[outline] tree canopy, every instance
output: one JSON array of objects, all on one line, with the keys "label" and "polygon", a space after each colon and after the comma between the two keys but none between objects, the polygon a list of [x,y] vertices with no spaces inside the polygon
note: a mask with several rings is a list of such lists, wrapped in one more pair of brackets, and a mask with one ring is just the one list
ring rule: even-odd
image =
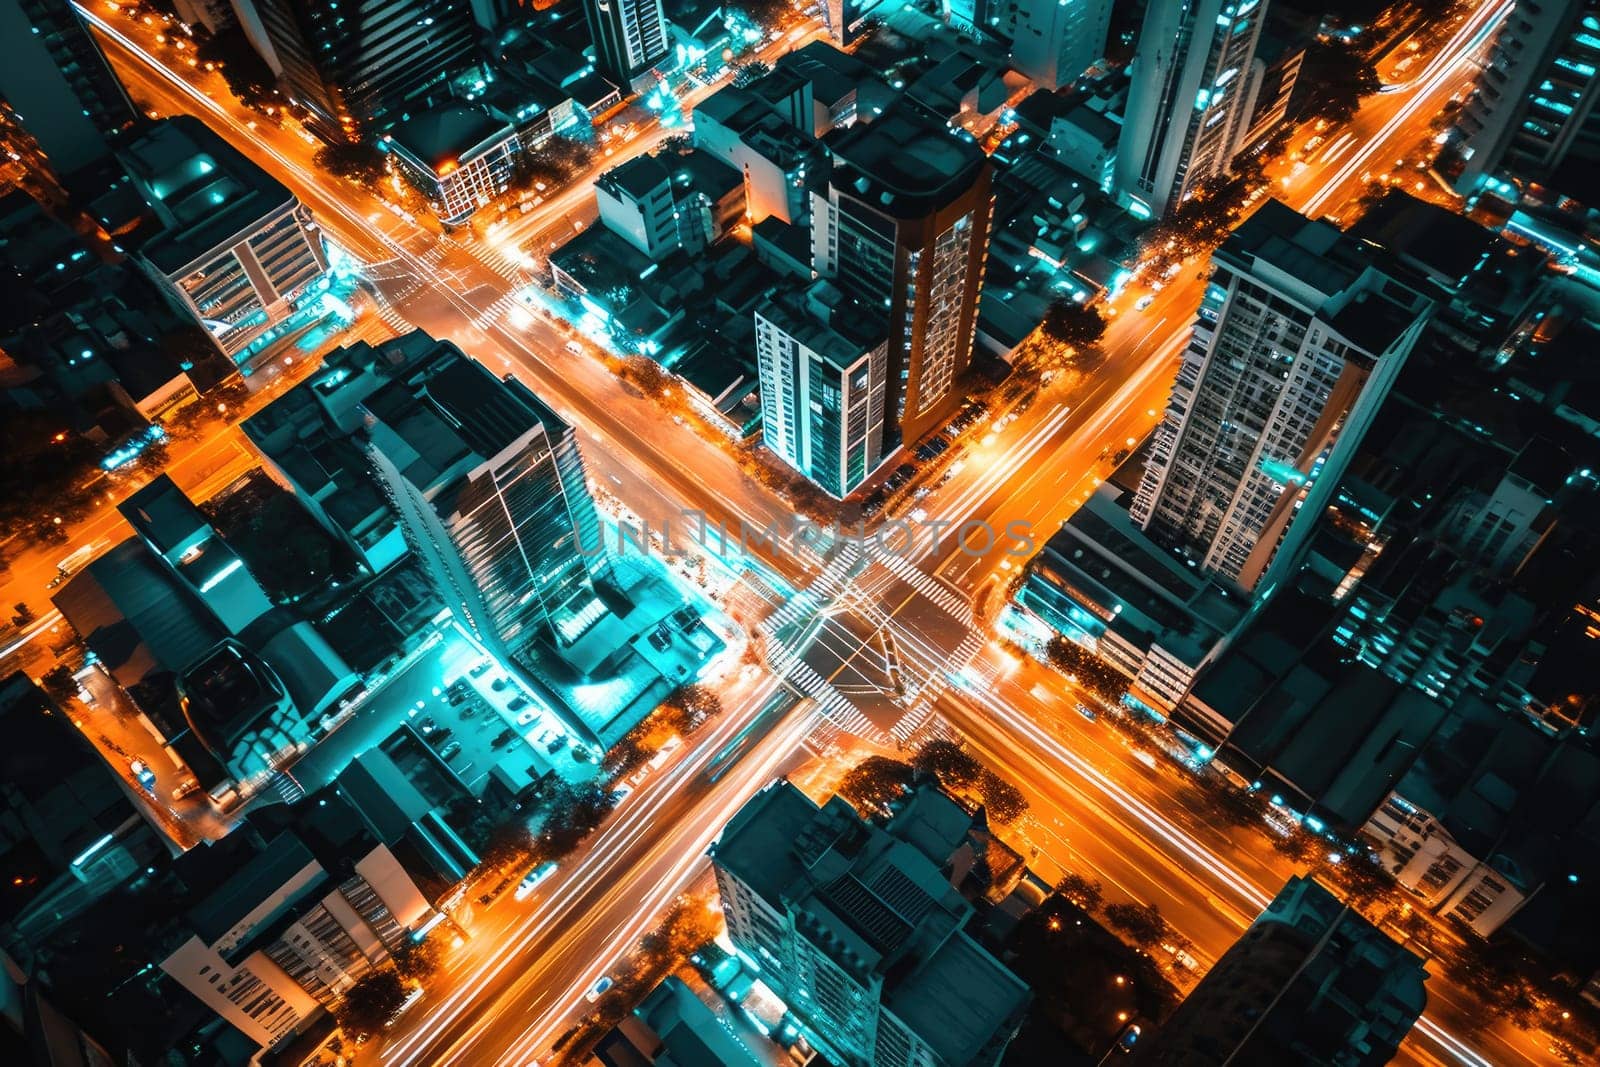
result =
[{"label": "tree canopy", "polygon": [[1167,923],[1156,905],[1118,902],[1105,907],[1105,917],[1110,924],[1127,935],[1138,946],[1147,949],[1155,947],[1167,938],[1169,930]]},{"label": "tree canopy", "polygon": [[336,1009],[335,1014],[341,1028],[348,1037],[358,1039],[375,1035],[394,1018],[404,1004],[408,994],[405,984],[395,968],[385,967],[369,973],[354,983],[346,993]]},{"label": "tree canopy", "polygon": [[1049,305],[1041,325],[1043,332],[1052,339],[1065,344],[1087,347],[1094,344],[1105,334],[1106,322],[1098,310],[1064,296],[1057,296]]},{"label": "tree canopy", "polygon": [[872,755],[861,761],[846,774],[838,790],[839,794],[859,809],[864,809],[869,813],[884,813],[893,802],[904,796],[910,788],[915,774],[914,768],[908,764],[887,757]]},{"label": "tree canopy", "polygon": [[978,784],[983,769],[980,763],[953,741],[945,739],[934,739],[924,744],[918,751],[913,760],[913,767],[920,772],[933,775],[945,788],[958,791],[968,789]]}]

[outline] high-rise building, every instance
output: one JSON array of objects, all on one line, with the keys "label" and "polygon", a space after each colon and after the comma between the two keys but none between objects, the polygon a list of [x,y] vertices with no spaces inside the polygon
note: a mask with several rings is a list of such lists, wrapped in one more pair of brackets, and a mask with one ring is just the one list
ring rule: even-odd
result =
[{"label": "high-rise building", "polygon": [[1227,171],[1251,119],[1247,83],[1266,8],[1265,0],[1193,0],[1149,4],[1140,30],[1125,121],[1118,151],[1118,196],[1136,214],[1160,217],[1190,198],[1202,183]]},{"label": "high-rise building", "polygon": [[1600,163],[1600,121],[1595,104],[1600,95],[1600,4],[1590,0],[1559,0],[1538,3],[1518,2],[1497,37],[1491,57],[1459,116],[1452,137],[1452,152],[1462,167],[1455,184],[1464,192],[1474,191],[1482,180],[1503,168],[1527,179],[1545,180],[1570,157]]},{"label": "high-rise building", "polygon": [[1156,1033],[1140,1043],[1130,1062],[1141,1067],[1160,1065],[1312,1063],[1375,1067],[1390,1061],[1426,1004],[1424,961],[1398,944],[1315,881],[1295,875]]},{"label": "high-rise building", "polygon": [[1043,88],[1054,89],[1070,84],[1103,55],[1106,43],[1112,5],[1111,0],[1012,0],[1011,65]]},{"label": "high-rise building", "polygon": [[[614,722],[660,680],[660,674],[633,670],[627,685],[572,696],[572,687],[590,679],[616,677],[618,659],[631,655],[633,633],[610,608],[598,588],[612,572],[574,429],[522,384],[498,378],[453,345],[418,330],[375,347],[359,343],[328,354],[321,373],[246,422],[245,432],[304,497],[325,502],[312,510],[377,561],[394,559],[396,531],[462,625],[505,662],[516,666],[537,697],[579,737],[593,744],[633,724]],[[600,704],[599,695],[616,698],[620,706],[577,706],[585,695]]]},{"label": "high-rise building", "polygon": [[667,58],[671,51],[671,42],[662,0],[585,0],[584,7],[594,45],[596,68],[626,92],[637,78]]},{"label": "high-rise building", "polygon": [[473,64],[478,26],[469,0],[286,0],[236,0],[246,34],[278,77],[284,93],[309,113],[309,126],[327,140],[357,140],[400,118],[407,103],[425,96],[430,89],[442,89],[444,81]]},{"label": "high-rise building", "polygon": [[886,449],[913,442],[941,424],[960,402],[959,378],[970,364],[992,212],[991,171],[986,155],[973,141],[906,101],[868,123],[857,123],[836,140],[827,190],[813,196],[812,227],[814,269],[860,302],[868,314],[880,315],[887,328]]},{"label": "high-rise building", "polygon": [[159,122],[119,154],[124,168],[154,219],[136,234],[136,259],[178,309],[191,315],[236,363],[247,364],[278,336],[274,329],[306,302],[321,295],[314,284],[326,274],[329,260],[310,212],[293,193],[196,118],[179,116]]},{"label": "high-rise building", "polygon": [[860,313],[827,282],[818,281],[807,294],[786,294],[763,301],[754,311],[757,365],[761,384],[763,443],[789,464],[834,496],[843,497],[855,489],[885,458],[884,431],[887,343],[882,331],[862,333],[851,324]]},{"label": "high-rise building", "polygon": [[1018,1029],[1030,995],[1027,985],[965,932],[975,907],[945,877],[951,851],[965,843],[966,819],[953,819],[954,839],[891,823],[886,830],[864,820],[838,796],[821,808],[787,781],[776,781],[746,803],[725,827],[711,854],[730,938],[736,949],[801,1022],[806,1039],[829,1060],[848,1067],[993,1067]]},{"label": "high-rise building", "polygon": [[138,114],[70,0],[0,0],[0,39],[6,40],[6,62],[0,66],[0,125],[9,126],[8,139],[22,139],[41,153],[54,173],[63,180],[109,158],[114,144],[135,124]]},{"label": "high-rise building", "polygon": [[1361,246],[1328,223],[1310,220],[1271,199],[1235,231],[1213,257],[1214,269],[1133,506],[1132,516],[1148,533],[1204,572],[1244,590],[1255,589],[1280,552],[1287,561],[1310,527],[1298,515],[1317,516],[1423,328],[1431,304],[1385,275]]}]

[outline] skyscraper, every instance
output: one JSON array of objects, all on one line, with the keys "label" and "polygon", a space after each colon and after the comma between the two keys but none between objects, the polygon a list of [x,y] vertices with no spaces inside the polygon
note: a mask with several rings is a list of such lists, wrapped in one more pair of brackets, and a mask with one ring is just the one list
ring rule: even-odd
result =
[{"label": "skyscraper", "polygon": [[1246,590],[1254,589],[1280,551],[1288,559],[1309,525],[1296,517],[1317,515],[1418,337],[1429,312],[1428,301],[1386,277],[1360,245],[1329,224],[1308,219],[1271,199],[1235,231],[1213,257],[1214,268],[1131,514],[1155,540],[1172,548],[1198,568]]},{"label": "skyscraper", "polygon": [[1014,68],[1044,88],[1053,89],[1070,84],[1104,53],[1112,5],[1111,0],[1012,0],[1012,35],[1011,62]]},{"label": "skyscraper", "polygon": [[1600,121],[1595,104],[1600,95],[1600,4],[1590,0],[1559,0],[1535,3],[1519,2],[1496,39],[1492,56],[1459,116],[1452,137],[1452,152],[1462,168],[1455,184],[1464,192],[1473,192],[1483,178],[1503,167],[1523,177],[1542,181],[1571,156],[1592,163],[1600,162]]},{"label": "skyscraper", "polygon": [[1200,1064],[1331,1064],[1372,1067],[1390,1062],[1426,1004],[1424,961],[1398,944],[1315,881],[1295,875],[1151,1039],[1141,1042],[1130,1062],[1141,1067],[1193,1067]]},{"label": "skyscraper", "polygon": [[470,0],[301,0],[234,0],[241,7],[241,24],[280,82],[283,92],[310,113],[310,126],[328,140],[356,140],[400,117],[404,103],[418,98],[473,63],[477,26]]},{"label": "skyscraper", "polygon": [[585,0],[584,7],[595,49],[595,66],[626,93],[631,87],[634,79],[658,64],[669,55],[671,47],[662,0]]},{"label": "skyscraper", "polygon": [[62,180],[109,157],[118,138],[133,126],[139,115],[69,0],[0,0],[0,38],[6,41],[6,60],[0,67],[0,115],[18,126],[43,155],[51,168]]},{"label": "skyscraper", "polygon": [[1161,217],[1192,196],[1200,184],[1227,171],[1251,118],[1246,85],[1265,13],[1266,0],[1175,0],[1148,4],[1139,36],[1125,121],[1118,149],[1118,197],[1135,213]]},{"label": "skyscraper", "polygon": [[987,157],[973,141],[911,104],[903,101],[873,121],[852,126],[834,143],[832,172],[825,192],[815,194],[812,215],[814,268],[887,324],[886,449],[913,442],[938,426],[962,399],[956,382],[970,363],[992,211],[991,172]]},{"label": "skyscraper", "polygon": [[[787,294],[766,300],[754,310],[757,364],[761,384],[763,443],[789,464],[834,496],[843,497],[856,488],[885,458],[884,429],[887,343],[882,330],[862,332],[848,324],[857,309],[841,301],[837,289],[821,281],[807,295]],[[831,296],[834,308],[824,301]]]}]

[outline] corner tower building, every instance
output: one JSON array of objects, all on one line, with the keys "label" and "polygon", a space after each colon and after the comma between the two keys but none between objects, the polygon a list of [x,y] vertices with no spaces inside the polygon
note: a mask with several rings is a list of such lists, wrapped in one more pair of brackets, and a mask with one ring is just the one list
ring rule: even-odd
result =
[{"label": "corner tower building", "polygon": [[978,145],[911,104],[902,102],[870,123],[856,123],[832,145],[834,162],[826,191],[813,197],[813,255],[815,270],[862,304],[864,314],[880,317],[887,329],[886,450],[914,442],[940,425],[961,401],[958,380],[970,364],[992,212],[990,164]]}]

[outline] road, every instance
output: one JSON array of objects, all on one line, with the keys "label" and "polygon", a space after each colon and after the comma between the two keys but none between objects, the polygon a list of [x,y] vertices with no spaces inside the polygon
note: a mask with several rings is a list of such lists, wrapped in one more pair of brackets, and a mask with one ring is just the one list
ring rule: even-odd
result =
[{"label": "road", "polygon": [[[194,110],[235,143],[244,145],[317,212],[330,237],[362,257],[410,272],[417,286],[391,308],[395,316],[457,341],[490,366],[518,375],[591,436],[590,461],[637,510],[673,504],[760,526],[789,514],[783,502],[743,475],[724,450],[663,421],[653,403],[622,388],[598,363],[565,353],[563,332],[540,320],[514,328],[507,313],[522,278],[520,264],[492,246],[445,238],[397,217],[365,191],[316,173],[294,133],[251,126],[247,115],[194,92],[144,61],[132,44],[109,49],[135,96],[165,111]],[[473,944],[518,945],[461,966],[452,988],[410,1013],[388,1043],[391,1062],[523,1062],[553,1036],[595,976],[696,871],[704,846],[732,808],[782,765],[808,724],[761,732],[748,754],[713,788],[695,793],[689,771],[664,776],[636,793],[530,917],[503,920],[523,934],[475,938]],[[1123,296],[1090,381],[1046,389],[1027,412],[999,432],[972,435],[961,471],[921,502],[931,515],[1026,523],[1043,538],[1092,488],[1102,453],[1146,434],[1163,404],[1172,358],[1183,343],[1200,288],[1187,268],[1141,312],[1131,309],[1139,289]],[[846,566],[828,597],[772,635],[821,679],[833,679],[881,633],[890,632],[918,697],[896,713],[903,723],[934,712],[965,723],[949,679],[984,648],[982,631],[972,626],[972,600],[1016,564],[997,550],[960,552],[946,545],[944,551]],[[1429,118],[1466,83],[1479,36],[1501,7],[1480,10],[1407,89],[1369,103],[1355,120],[1361,146],[1345,157],[1284,175],[1275,195],[1315,212],[1361,195],[1367,170],[1425,140]],[[1153,893],[1153,880],[1172,881],[1159,856],[1185,870],[1200,862],[1129,808],[1100,801],[1104,832],[1140,861],[1120,869],[1106,852],[1094,868],[1116,874],[1107,882]],[[1251,880],[1206,860],[1203,875],[1233,885],[1234,903],[1201,921],[1194,900],[1169,902],[1213,955],[1258,905],[1250,895],[1275,877],[1270,869],[1250,870]],[[1088,818],[1096,798],[1048,759],[1020,776],[1031,791]],[[682,757],[685,767],[703,765],[725,734],[751,724],[757,708],[745,700]],[[1030,745],[1026,720],[997,715],[977,717],[998,734],[994,749]],[[804,552],[778,550],[769,562],[797,582],[825,568]],[[538,236],[557,222],[542,206],[517,231]],[[811,675],[785,660],[790,685],[806,690]],[[1423,1027],[1411,1044],[1450,1047]],[[609,888],[600,898],[585,894],[601,882]],[[1233,864],[1267,863],[1229,855]],[[644,854],[621,851],[632,840]],[[626,150],[650,143],[642,134]]]}]

